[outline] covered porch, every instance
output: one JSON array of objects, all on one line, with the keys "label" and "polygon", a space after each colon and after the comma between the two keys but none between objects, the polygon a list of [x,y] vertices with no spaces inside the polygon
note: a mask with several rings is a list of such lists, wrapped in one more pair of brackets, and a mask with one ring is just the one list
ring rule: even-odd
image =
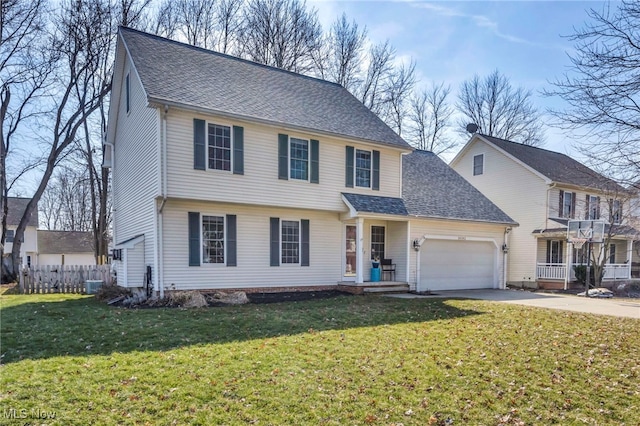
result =
[{"label": "covered porch", "polygon": [[[577,282],[575,266],[587,266],[587,245],[577,248],[567,241],[566,231],[561,230],[554,232],[547,232],[537,237],[536,280],[541,286],[551,288],[569,288],[570,284]],[[596,259],[599,263],[604,257],[605,261],[603,275],[603,282],[632,279],[632,263],[637,260],[634,249],[634,240],[631,236],[619,235],[609,238],[606,243],[592,243],[592,263]]]},{"label": "covered porch", "polygon": [[348,290],[358,293],[382,291],[408,291],[410,230],[405,207],[401,199],[353,194],[343,194],[343,199],[350,211],[341,215],[343,225],[342,266],[342,279],[338,284]]}]

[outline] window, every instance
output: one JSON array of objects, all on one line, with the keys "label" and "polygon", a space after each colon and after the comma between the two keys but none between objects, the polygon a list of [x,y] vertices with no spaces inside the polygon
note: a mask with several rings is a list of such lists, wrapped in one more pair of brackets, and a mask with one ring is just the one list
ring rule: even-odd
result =
[{"label": "window", "polygon": [[620,224],[622,221],[622,206],[620,200],[610,200],[611,212],[611,220],[613,224]]},{"label": "window", "polygon": [[128,73],[125,78],[125,92],[126,112],[128,113],[130,110],[130,77]]},{"label": "window", "polygon": [[231,170],[231,128],[228,126],[219,125],[210,123],[208,126],[208,168],[213,169],[229,171]]},{"label": "window", "polygon": [[290,137],[290,178],[293,179],[308,180],[309,160],[309,144],[307,140]]},{"label": "window", "polygon": [[587,245],[585,244],[579,249],[578,249],[574,247],[573,250],[573,264],[586,264],[587,262]]},{"label": "window", "polygon": [[281,262],[284,264],[295,264],[300,263],[299,253],[300,251],[300,223],[297,221],[289,221],[283,220],[281,223]]},{"label": "window", "polygon": [[591,220],[596,220],[600,218],[600,198],[596,196],[587,195],[587,200],[586,219]]},{"label": "window", "polygon": [[385,226],[371,226],[371,260],[378,256],[379,260],[384,259],[385,253]]},{"label": "window", "polygon": [[561,191],[561,199],[562,203],[561,208],[561,217],[568,218],[572,218],[574,215],[574,194],[571,192]]},{"label": "window", "polygon": [[15,231],[13,230],[7,229],[9,230],[6,230],[5,238],[5,242],[8,243],[13,243],[14,241]]},{"label": "window", "polygon": [[224,263],[224,217],[216,216],[206,216],[202,215],[202,259],[203,263]]},{"label": "window", "polygon": [[547,240],[547,263],[558,264],[563,263],[563,242],[559,240]]},{"label": "window", "polygon": [[474,176],[483,174],[484,159],[484,155],[482,154],[478,154],[480,155],[475,155],[473,158],[473,174]]},{"label": "window", "polygon": [[371,152],[362,150],[356,150],[355,165],[355,180],[356,186],[368,188],[371,187]]},{"label": "window", "polygon": [[611,264],[615,264],[616,262],[616,245],[614,244],[610,244],[609,251],[609,263]]}]

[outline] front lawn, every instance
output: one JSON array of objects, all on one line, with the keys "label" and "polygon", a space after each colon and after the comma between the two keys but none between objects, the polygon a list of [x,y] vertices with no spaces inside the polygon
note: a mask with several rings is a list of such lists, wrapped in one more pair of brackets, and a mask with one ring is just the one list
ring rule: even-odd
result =
[{"label": "front lawn", "polygon": [[426,299],[408,300],[369,296],[233,307],[184,310],[170,308],[134,310],[109,307],[83,295],[1,295],[0,299],[1,345],[0,390],[1,424],[21,424],[38,421],[49,424],[184,424],[343,425],[360,424],[547,425],[551,424],[640,425],[640,321],[539,309],[479,301]]}]

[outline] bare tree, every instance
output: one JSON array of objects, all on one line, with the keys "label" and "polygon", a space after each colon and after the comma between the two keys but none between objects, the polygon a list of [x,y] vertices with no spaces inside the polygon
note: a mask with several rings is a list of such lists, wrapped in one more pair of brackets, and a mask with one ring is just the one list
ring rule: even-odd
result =
[{"label": "bare tree", "polygon": [[242,47],[241,55],[257,62],[295,72],[306,73],[313,69],[313,54],[320,48],[322,32],[315,9],[307,10],[305,3],[298,0],[249,0],[245,9],[245,18],[240,37],[240,43]]},{"label": "bare tree", "polygon": [[364,80],[357,92],[357,96],[363,104],[376,114],[380,114],[385,102],[387,82],[390,74],[393,70],[393,62],[395,58],[395,50],[390,44],[388,40],[383,43],[372,45],[368,53],[368,64]]},{"label": "bare tree", "polygon": [[51,51],[57,54],[52,76],[55,86],[49,87],[49,102],[53,107],[50,115],[52,119],[41,136],[43,148],[47,152],[43,175],[33,196],[28,204],[16,230],[11,257],[14,275],[19,265],[21,243],[27,223],[46,187],[58,162],[64,157],[69,147],[76,139],[79,130],[90,115],[99,108],[110,89],[110,82],[106,82],[100,75],[101,60],[107,52],[111,42],[110,21],[110,8],[108,3],[96,1],[88,3],[75,0],[62,4],[57,14],[53,15],[52,37],[47,41]]},{"label": "bare tree", "polygon": [[[4,257],[4,246],[6,234],[8,208],[7,199],[12,186],[23,174],[38,166],[38,159],[20,158],[15,144],[20,142],[20,131],[32,120],[47,111],[43,108],[40,98],[45,92],[52,69],[53,59],[45,48],[43,42],[45,31],[46,3],[42,0],[29,1],[23,0],[3,0],[0,12],[0,169],[0,217],[2,232],[0,236],[0,260]],[[11,154],[13,158],[13,171],[7,168],[7,159]]]},{"label": "bare tree", "polygon": [[449,101],[451,89],[443,83],[438,84],[432,83],[430,87],[414,94],[410,100],[410,105],[408,117],[408,129],[409,140],[416,148],[431,151],[439,155],[444,153],[450,150],[456,146],[456,142],[449,139],[446,135],[446,131],[450,124],[450,120],[453,113],[453,108]]},{"label": "bare tree", "polygon": [[462,117],[458,122],[461,133],[466,133],[466,125],[471,122],[477,124],[480,132],[486,135],[501,138],[528,145],[537,146],[542,145],[544,141],[544,132],[542,126],[541,116],[531,99],[531,92],[521,87],[514,88],[507,77],[497,70],[482,79],[477,74],[471,79],[463,82],[459,90],[457,108]]},{"label": "bare tree", "polygon": [[87,164],[82,163],[58,166],[42,196],[39,205],[39,212],[47,229],[73,231],[93,231],[95,216],[93,215],[91,183]]},{"label": "bare tree", "polygon": [[598,164],[613,167],[611,171],[623,177],[630,184],[640,179],[640,81],[637,76],[640,65],[640,2],[624,0],[620,3],[605,5],[602,11],[590,10],[588,14],[591,21],[569,38],[575,43],[573,52],[570,56],[571,66],[563,76],[551,82],[554,87],[544,93],[550,96],[559,96],[569,104],[569,108],[550,111],[559,119],[557,125],[569,131],[578,132],[578,144],[595,159]]},{"label": "bare tree", "polygon": [[407,117],[407,102],[416,83],[415,72],[415,63],[412,62],[407,65],[403,64],[393,69],[389,76],[385,90],[383,117],[387,124],[398,133],[402,137],[403,124]]},{"label": "bare tree", "polygon": [[364,55],[364,50],[366,39],[366,28],[361,29],[355,21],[348,22],[347,15],[343,13],[332,25],[324,43],[325,52],[321,59],[316,63],[321,77],[330,81],[338,83],[353,93],[362,80],[361,73]]}]

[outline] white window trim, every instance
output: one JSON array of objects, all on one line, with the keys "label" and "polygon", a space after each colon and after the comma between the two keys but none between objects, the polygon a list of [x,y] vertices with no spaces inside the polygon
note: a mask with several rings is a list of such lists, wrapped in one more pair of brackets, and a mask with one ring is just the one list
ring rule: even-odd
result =
[{"label": "white window trim", "polygon": [[[483,152],[484,153],[480,153],[473,155],[472,160],[472,176],[480,176],[485,174],[485,153]],[[479,156],[483,157],[482,158],[482,168],[481,173],[477,174],[475,174],[475,158]]]},{"label": "white window trim", "polygon": [[[373,150],[361,149],[354,147],[354,161],[353,168],[354,170],[353,175],[353,179],[354,188],[358,188],[371,189],[373,182]],[[368,152],[370,156],[369,179],[369,187],[362,186],[357,184],[357,155],[358,151]]]},{"label": "white window trim", "polygon": [[[233,129],[235,127],[227,122],[218,122],[206,120],[205,123],[205,156],[206,170],[210,171],[223,173],[228,174],[233,174],[234,154],[234,147],[235,143]],[[209,167],[209,127],[210,123],[212,125],[229,127],[230,131],[230,170],[223,170]]]},{"label": "white window trim", "polygon": [[[228,235],[227,222],[227,215],[218,213],[206,213],[200,212],[200,219],[199,223],[200,233],[199,232],[200,240],[200,265],[203,266],[209,265],[211,267],[221,267],[226,266],[228,258],[227,255],[227,239]],[[223,250],[224,262],[220,263],[204,262],[204,251],[203,228],[203,221],[205,216],[212,217],[223,217],[223,234],[224,232],[223,243],[224,245]]]},{"label": "white window trim", "polygon": [[[373,240],[373,231],[372,233],[373,227],[380,227],[384,228],[384,239],[385,255],[386,257],[387,245],[387,234],[388,230],[386,225],[380,225],[372,224],[371,226],[370,224],[369,237],[369,245],[370,251],[372,250]],[[381,256],[380,261],[383,259]],[[370,256],[371,258],[371,254],[370,252]]]},{"label": "white window trim", "polygon": [[[294,135],[288,135],[287,156],[287,160],[288,180],[295,181],[304,182],[309,183],[311,178],[311,143],[309,138],[301,137]],[[293,178],[291,174],[291,140],[292,138],[308,142],[307,143],[307,179]]]},{"label": "white window trim", "polygon": [[[302,254],[301,250],[302,248],[302,232],[301,219],[297,219],[283,218],[281,216],[279,223],[279,255],[280,265],[285,267],[290,266],[301,266]],[[282,248],[283,244],[283,221],[292,222],[298,222],[298,263],[285,263],[282,258],[283,252]]]}]

